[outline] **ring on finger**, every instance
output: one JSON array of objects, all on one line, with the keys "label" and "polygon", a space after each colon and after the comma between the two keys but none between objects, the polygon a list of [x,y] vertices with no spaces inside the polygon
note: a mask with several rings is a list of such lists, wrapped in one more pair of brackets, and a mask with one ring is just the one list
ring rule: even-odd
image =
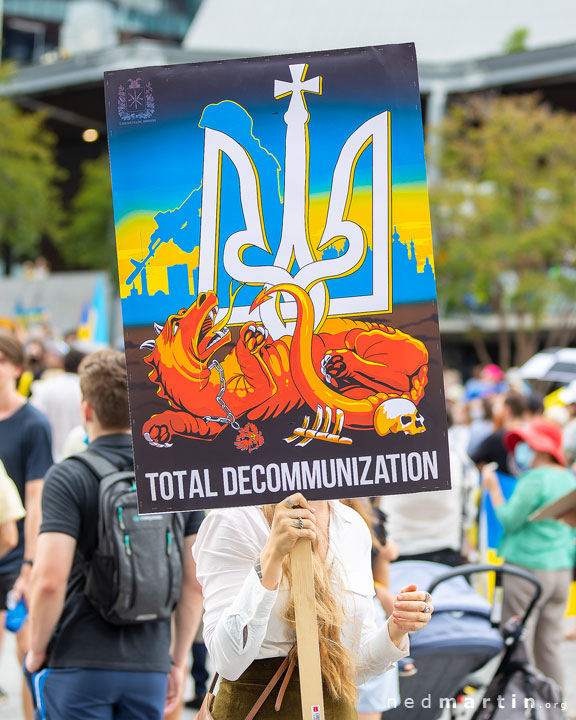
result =
[{"label": "ring on finger", "polygon": [[430,603],[431,599],[431,597],[430,593],[426,592],[424,602],[426,603]]},{"label": "ring on finger", "polygon": [[294,508],[294,505],[290,499],[291,498],[286,498],[285,502],[290,509]]},{"label": "ring on finger", "polygon": [[427,603],[426,603],[423,611],[426,615],[427,614],[431,613],[431,608],[429,604]]},{"label": "ring on finger", "polygon": [[302,530],[304,529],[304,522],[302,517],[298,517],[298,521],[299,529]]}]

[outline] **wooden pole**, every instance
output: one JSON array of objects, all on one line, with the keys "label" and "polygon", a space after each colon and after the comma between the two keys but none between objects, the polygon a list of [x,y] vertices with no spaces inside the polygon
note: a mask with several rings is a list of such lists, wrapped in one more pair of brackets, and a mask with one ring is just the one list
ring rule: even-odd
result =
[{"label": "wooden pole", "polygon": [[295,610],[296,631],[303,720],[325,720],[322,687],[322,681],[315,600],[311,540],[304,538],[298,540],[291,553],[291,565]]}]

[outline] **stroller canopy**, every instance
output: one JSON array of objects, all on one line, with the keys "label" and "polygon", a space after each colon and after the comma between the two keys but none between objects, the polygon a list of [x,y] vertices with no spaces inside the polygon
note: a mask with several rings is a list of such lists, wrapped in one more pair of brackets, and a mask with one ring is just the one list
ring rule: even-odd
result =
[{"label": "stroller canopy", "polygon": [[[472,588],[464,577],[456,577],[440,584],[433,592],[434,614],[425,629],[411,636],[411,653],[414,657],[439,652],[449,652],[455,654],[481,654],[491,658],[504,649],[503,641],[498,629],[492,627],[490,622],[491,604]],[[414,583],[421,589],[427,589],[436,578],[451,570],[447,565],[420,561],[405,561],[390,564],[391,590],[395,593],[407,584]]]}]

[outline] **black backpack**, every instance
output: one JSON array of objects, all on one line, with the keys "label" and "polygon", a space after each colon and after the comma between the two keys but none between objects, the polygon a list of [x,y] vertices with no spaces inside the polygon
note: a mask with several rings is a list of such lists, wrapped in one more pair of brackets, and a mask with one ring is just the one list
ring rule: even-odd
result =
[{"label": "black backpack", "polygon": [[184,519],[181,513],[138,515],[134,469],[121,470],[94,450],[89,449],[71,458],[90,469],[99,482],[98,531],[97,545],[92,557],[85,559],[85,596],[106,621],[115,625],[131,624],[169,618],[179,598],[182,582]]}]

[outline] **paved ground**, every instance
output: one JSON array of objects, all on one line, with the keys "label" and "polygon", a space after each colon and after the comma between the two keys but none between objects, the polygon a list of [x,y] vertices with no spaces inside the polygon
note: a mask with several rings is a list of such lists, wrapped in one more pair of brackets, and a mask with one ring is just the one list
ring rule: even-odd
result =
[{"label": "paved ground", "polygon": [[[24,720],[20,708],[19,692],[20,672],[15,660],[14,640],[10,633],[6,633],[4,650],[0,659],[0,685],[8,694],[8,699],[6,703],[0,706],[0,720]],[[566,686],[566,701],[568,709],[568,715],[572,720],[576,720],[576,684],[573,679],[576,675],[576,641],[563,642],[563,653],[565,661]],[[196,715],[195,711],[186,710],[182,712],[181,720],[192,720]],[[192,696],[192,689],[190,681],[185,694],[186,699]],[[572,626],[574,621],[572,620],[569,625]],[[405,714],[408,720],[408,713]]]}]

